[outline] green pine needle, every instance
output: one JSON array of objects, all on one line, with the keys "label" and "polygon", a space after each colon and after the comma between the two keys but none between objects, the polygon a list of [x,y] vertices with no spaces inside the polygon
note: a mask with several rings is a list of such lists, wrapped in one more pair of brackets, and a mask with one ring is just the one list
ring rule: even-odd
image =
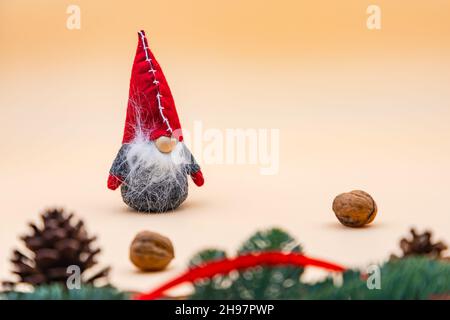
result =
[{"label": "green pine needle", "polygon": [[60,284],[55,283],[55,284],[36,286],[33,292],[19,292],[15,291],[6,293],[0,295],[0,299],[13,300],[124,300],[128,299],[128,294],[117,290],[116,288],[110,286],[100,287],[94,287],[86,284],[79,289],[73,289],[69,290]]}]

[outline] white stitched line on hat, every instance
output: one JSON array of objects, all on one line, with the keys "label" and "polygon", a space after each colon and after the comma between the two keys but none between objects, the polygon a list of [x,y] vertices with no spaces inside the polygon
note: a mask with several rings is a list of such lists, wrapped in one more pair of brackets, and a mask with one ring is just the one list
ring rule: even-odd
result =
[{"label": "white stitched line on hat", "polygon": [[153,82],[157,87],[157,93],[156,97],[158,102],[158,108],[163,121],[167,126],[167,130],[166,131],[173,133],[173,131],[168,120],[165,116],[163,112],[164,108],[162,105],[161,98],[162,96],[159,91],[159,82],[156,78],[156,71],[153,67],[152,61],[149,57],[148,52],[148,48],[145,43],[145,38],[144,33],[140,31],[139,33],[142,43],[144,51],[146,56],[146,60],[149,64],[150,68],[149,73],[153,73],[154,77],[154,81]]}]

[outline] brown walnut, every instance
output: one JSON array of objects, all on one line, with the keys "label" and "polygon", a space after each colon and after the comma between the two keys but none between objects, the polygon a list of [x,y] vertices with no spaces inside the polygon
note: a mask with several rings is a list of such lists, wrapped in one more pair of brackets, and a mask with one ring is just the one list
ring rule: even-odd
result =
[{"label": "brown walnut", "polygon": [[132,242],[130,248],[130,259],[134,265],[143,271],[158,271],[166,268],[174,257],[174,249],[171,241],[166,237],[154,232],[148,231],[143,231],[138,233]]},{"label": "brown walnut", "polygon": [[350,227],[361,227],[372,222],[377,214],[377,205],[371,196],[366,192],[359,190],[355,190],[350,192],[340,194],[334,199],[332,208],[340,222],[344,225]]}]

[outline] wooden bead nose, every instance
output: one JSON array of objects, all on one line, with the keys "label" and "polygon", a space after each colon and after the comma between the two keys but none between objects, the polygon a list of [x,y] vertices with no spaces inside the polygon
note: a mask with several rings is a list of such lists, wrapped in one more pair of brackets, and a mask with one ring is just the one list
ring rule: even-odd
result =
[{"label": "wooden bead nose", "polygon": [[157,139],[156,139],[155,143],[158,150],[163,153],[170,153],[175,147],[178,139],[171,137],[162,136]]}]

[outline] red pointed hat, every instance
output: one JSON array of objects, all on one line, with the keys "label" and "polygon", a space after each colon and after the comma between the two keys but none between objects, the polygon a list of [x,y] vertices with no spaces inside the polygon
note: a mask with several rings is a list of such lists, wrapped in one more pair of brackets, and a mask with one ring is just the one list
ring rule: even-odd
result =
[{"label": "red pointed hat", "polygon": [[138,45],[131,75],[128,105],[123,139],[122,143],[128,143],[132,141],[138,133],[142,133],[149,139],[154,140],[162,136],[173,136],[182,141],[181,127],[173,98],[170,89],[160,66],[150,49],[144,31],[138,32]]}]

